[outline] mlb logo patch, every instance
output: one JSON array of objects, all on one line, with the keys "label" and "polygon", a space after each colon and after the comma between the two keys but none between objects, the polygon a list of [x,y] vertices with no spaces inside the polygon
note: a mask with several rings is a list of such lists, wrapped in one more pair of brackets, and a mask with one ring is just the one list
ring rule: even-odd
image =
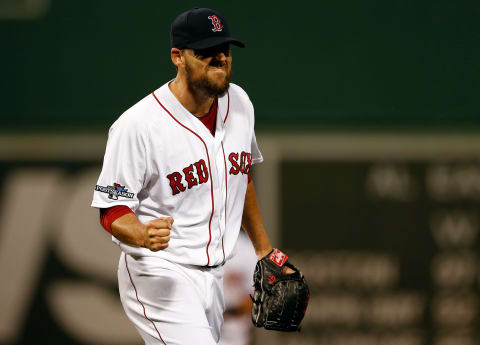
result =
[{"label": "mlb logo patch", "polygon": [[133,198],[135,194],[127,191],[129,190],[123,185],[118,184],[120,183],[114,183],[111,185],[104,186],[96,185],[95,190],[103,193],[107,193],[108,194],[108,198],[112,200],[118,200],[119,197],[123,197],[131,199],[133,199]]},{"label": "mlb logo patch", "polygon": [[278,266],[281,267],[284,265],[288,258],[288,256],[284,253],[278,249],[274,249],[272,253],[270,254],[269,259],[271,261]]}]

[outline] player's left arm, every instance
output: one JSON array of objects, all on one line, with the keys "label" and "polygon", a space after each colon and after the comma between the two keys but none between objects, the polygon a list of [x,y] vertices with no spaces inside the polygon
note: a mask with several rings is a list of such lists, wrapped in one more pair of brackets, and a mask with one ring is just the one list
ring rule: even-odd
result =
[{"label": "player's left arm", "polygon": [[260,259],[267,255],[272,249],[268,236],[266,233],[256,199],[256,194],[253,181],[250,181],[247,186],[242,219],[242,226],[248,235],[253,245],[258,259]]},{"label": "player's left arm", "polygon": [[[253,304],[252,309],[252,320],[255,326],[284,331],[298,331],[309,301],[309,293],[308,286],[301,272],[287,260],[287,256],[279,250],[273,251],[264,227],[258,207],[253,182],[249,182],[247,188],[242,221],[242,225],[249,237],[254,247],[258,260],[254,275],[254,293],[252,297]],[[280,279],[282,284],[275,285]],[[281,265],[277,259],[281,259]]]},{"label": "player's left arm", "polygon": [[[270,253],[273,249],[271,245],[263,223],[256,199],[256,194],[253,181],[250,181],[247,186],[242,221],[242,227],[246,232],[252,243],[258,259],[260,260]],[[295,272],[288,267],[286,267],[284,273],[290,274]]]}]

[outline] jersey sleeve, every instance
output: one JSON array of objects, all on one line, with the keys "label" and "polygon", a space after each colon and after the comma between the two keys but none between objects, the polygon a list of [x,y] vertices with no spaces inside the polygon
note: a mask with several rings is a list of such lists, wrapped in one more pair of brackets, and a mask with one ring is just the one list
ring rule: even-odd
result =
[{"label": "jersey sleeve", "polygon": [[143,188],[147,174],[147,154],[146,149],[147,137],[146,128],[144,131],[138,124],[121,117],[110,129],[101,173],[94,189],[94,194],[91,206],[97,208],[108,208],[119,205],[124,205],[135,211],[139,205],[138,195]]},{"label": "jersey sleeve", "polygon": [[240,102],[244,104],[245,109],[248,114],[248,119],[249,123],[248,123],[251,135],[251,148],[250,146],[252,157],[252,164],[259,163],[263,162],[263,157],[259,149],[256,138],[254,128],[255,119],[255,115],[254,107],[250,99],[247,94],[242,88],[232,83],[230,85],[232,91],[240,100]]},{"label": "jersey sleeve", "polygon": [[261,153],[257,144],[255,133],[253,132],[251,145],[252,161],[253,164],[263,162],[263,157]]}]

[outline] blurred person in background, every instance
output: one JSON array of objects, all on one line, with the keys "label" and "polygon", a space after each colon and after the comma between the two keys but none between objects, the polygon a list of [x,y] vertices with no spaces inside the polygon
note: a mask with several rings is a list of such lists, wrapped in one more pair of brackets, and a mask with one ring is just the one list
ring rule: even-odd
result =
[{"label": "blurred person in background", "polygon": [[239,235],[232,259],[227,262],[224,267],[224,289],[225,303],[224,324],[222,328],[219,345],[246,345],[251,344],[253,327],[251,318],[252,301],[249,294],[253,294],[253,278],[254,270],[257,258],[254,249],[245,232],[241,230]]}]

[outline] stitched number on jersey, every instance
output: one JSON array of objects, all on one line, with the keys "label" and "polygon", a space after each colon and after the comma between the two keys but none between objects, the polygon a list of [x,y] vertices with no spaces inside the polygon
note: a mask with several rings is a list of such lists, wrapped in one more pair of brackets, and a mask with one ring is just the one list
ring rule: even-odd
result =
[{"label": "stitched number on jersey", "polygon": [[213,27],[212,31],[217,32],[222,31],[223,27],[223,25],[221,22],[220,18],[214,15],[210,16],[207,17],[211,20]]},{"label": "stitched number on jersey", "polygon": [[185,191],[187,188],[190,189],[195,186],[207,182],[209,177],[208,170],[205,161],[202,159],[186,167],[182,171],[182,173],[178,172],[174,172],[166,176],[168,180],[170,186],[172,190],[172,195],[175,195]]}]

